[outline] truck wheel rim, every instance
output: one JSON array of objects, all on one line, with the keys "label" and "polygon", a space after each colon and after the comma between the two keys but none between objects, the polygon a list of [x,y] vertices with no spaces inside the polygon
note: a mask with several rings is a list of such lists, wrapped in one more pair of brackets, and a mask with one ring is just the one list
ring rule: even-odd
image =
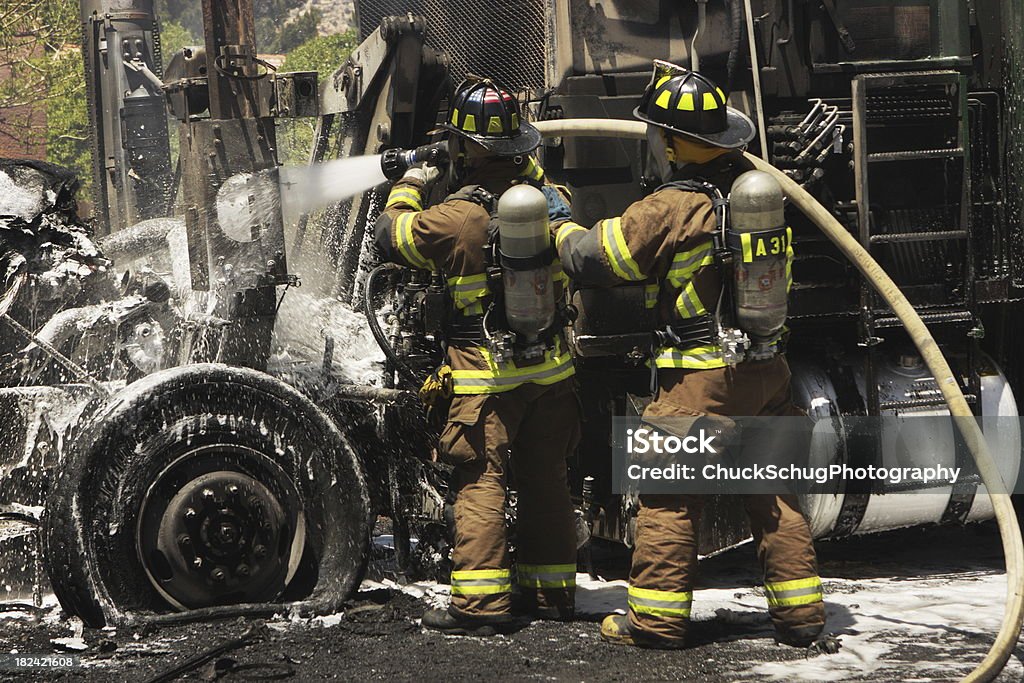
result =
[{"label": "truck wheel rim", "polygon": [[141,505],[135,540],[140,561],[151,584],[165,600],[178,609],[192,609],[217,605],[271,601],[277,597],[294,575],[305,546],[305,520],[299,503],[301,498],[290,477],[273,460],[251,448],[230,444],[215,444],[191,449],[164,469],[148,488]]}]

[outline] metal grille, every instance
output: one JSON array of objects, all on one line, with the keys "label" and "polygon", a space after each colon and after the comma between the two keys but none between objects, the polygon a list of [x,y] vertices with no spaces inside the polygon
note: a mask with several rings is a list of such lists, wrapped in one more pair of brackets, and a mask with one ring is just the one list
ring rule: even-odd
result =
[{"label": "metal grille", "polygon": [[363,0],[358,3],[360,37],[364,39],[378,27],[383,17],[392,15],[419,14],[426,17],[428,26],[427,43],[436,49],[445,51],[450,56],[452,77],[456,84],[468,73],[491,77],[512,90],[539,88],[545,87],[545,71],[547,38],[545,13],[547,0],[402,0]]}]

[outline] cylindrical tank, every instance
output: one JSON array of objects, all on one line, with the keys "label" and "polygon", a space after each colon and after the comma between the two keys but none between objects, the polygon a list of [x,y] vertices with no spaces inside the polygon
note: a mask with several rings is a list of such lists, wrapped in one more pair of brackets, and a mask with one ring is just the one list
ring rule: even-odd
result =
[{"label": "cylindrical tank", "polygon": [[529,343],[537,342],[540,332],[554,324],[555,304],[550,264],[542,257],[551,245],[548,223],[547,202],[543,192],[531,186],[523,184],[512,187],[501,196],[497,208],[506,316],[510,329],[521,337],[522,341]]},{"label": "cylindrical tank", "polygon": [[[778,182],[768,173],[753,170],[740,175],[732,185],[730,196],[730,231],[739,238],[734,245],[735,299],[737,325],[755,341],[771,341],[786,322],[788,291],[787,282],[791,256],[788,232],[785,228],[783,192]],[[775,230],[781,231],[776,233],[764,233]]]},{"label": "cylindrical tank", "polygon": [[[861,411],[866,401],[863,355],[845,358],[840,364],[828,367],[791,352],[794,402],[815,421],[808,463],[813,468],[835,464],[926,467],[970,467],[971,457],[960,443],[944,405],[882,409],[881,435],[876,447],[857,437],[858,426],[870,418],[850,414]],[[913,489],[898,493],[893,491],[854,491],[837,483],[830,489],[802,496],[801,504],[815,538],[867,533],[925,524],[978,521],[992,518],[993,510],[984,486],[966,481],[958,485]],[[979,363],[981,379],[980,416],[987,444],[1007,488],[1012,490],[1018,477],[1021,455],[1021,430],[1017,404],[1007,379],[991,359],[982,356]],[[939,390],[920,357],[914,353],[880,352],[876,370],[881,404],[908,406],[921,399],[939,397]]]}]

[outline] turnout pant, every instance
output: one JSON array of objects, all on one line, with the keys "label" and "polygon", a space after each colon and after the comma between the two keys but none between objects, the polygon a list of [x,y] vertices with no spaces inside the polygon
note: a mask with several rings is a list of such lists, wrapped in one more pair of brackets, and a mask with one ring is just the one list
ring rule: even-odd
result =
[{"label": "turnout pant", "polygon": [[[455,535],[451,584],[451,611],[467,615],[490,615],[510,612],[513,578],[517,581],[527,605],[558,610],[572,609],[575,591],[576,549],[575,519],[568,488],[566,462],[579,440],[579,410],[571,379],[548,386],[525,384],[506,392],[487,395],[461,395],[454,398],[439,448],[442,458],[455,465],[451,492],[454,496]],[[510,469],[517,489],[516,577],[512,574],[506,536],[506,485]]]},{"label": "turnout pant", "polygon": [[[690,495],[641,495],[628,595],[628,614],[632,628],[667,639],[682,640],[686,635],[697,566],[698,531],[702,506],[702,497]],[[753,495],[743,497],[763,575],[765,592],[772,621],[778,633],[820,631],[824,624],[824,605],[814,549],[808,526],[793,496]],[[707,370],[660,370],[661,389],[656,400],[649,405],[644,417],[711,415],[746,416],[796,414],[790,398],[789,370],[783,356],[766,361],[744,363],[738,366]]]}]

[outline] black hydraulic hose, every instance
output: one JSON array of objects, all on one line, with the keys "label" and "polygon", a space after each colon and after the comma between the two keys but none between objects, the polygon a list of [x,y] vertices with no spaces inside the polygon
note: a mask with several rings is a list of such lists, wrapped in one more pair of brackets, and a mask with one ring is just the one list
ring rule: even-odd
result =
[{"label": "black hydraulic hose", "polygon": [[411,369],[400,359],[391,345],[377,318],[373,302],[373,295],[375,291],[375,281],[383,273],[401,268],[397,264],[385,263],[373,269],[367,277],[363,292],[363,310],[372,334],[378,345],[389,361],[402,377],[411,383],[414,387],[419,385],[421,381]]},{"label": "black hydraulic hose", "polygon": [[743,13],[743,5],[742,0],[728,0],[730,15],[730,44],[727,61],[727,68],[726,89],[731,92],[734,88],[739,68],[744,30]]}]

